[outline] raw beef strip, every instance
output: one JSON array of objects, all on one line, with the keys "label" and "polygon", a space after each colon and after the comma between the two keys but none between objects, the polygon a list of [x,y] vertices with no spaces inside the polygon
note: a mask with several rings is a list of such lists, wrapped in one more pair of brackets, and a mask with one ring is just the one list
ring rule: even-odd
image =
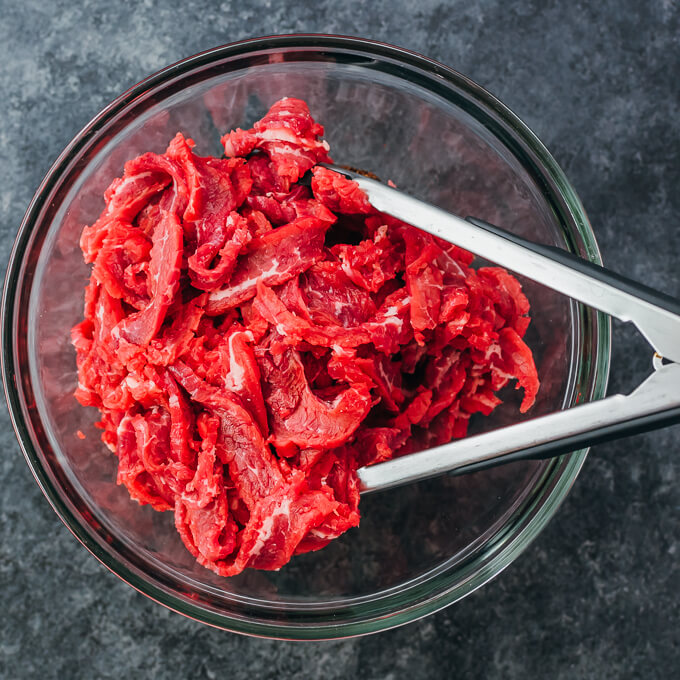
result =
[{"label": "raw beef strip", "polygon": [[206,312],[213,315],[221,314],[255,296],[258,280],[268,285],[279,284],[304,271],[322,257],[324,236],[329,225],[310,217],[303,217],[252,240],[234,270],[227,286],[210,294],[206,307]]}]

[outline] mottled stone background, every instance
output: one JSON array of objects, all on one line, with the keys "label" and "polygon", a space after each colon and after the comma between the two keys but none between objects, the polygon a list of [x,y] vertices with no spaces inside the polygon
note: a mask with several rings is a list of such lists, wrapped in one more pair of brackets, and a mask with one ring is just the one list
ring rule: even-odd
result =
[{"label": "mottled stone background", "polygon": [[[218,3],[205,0],[119,2],[96,0],[0,0],[0,259],[4,264],[25,208],[44,173],[73,135],[116,95],[158,68],[209,47],[255,35],[302,31],[360,35],[411,48],[449,64],[494,92],[532,127],[556,157],[578,190],[592,221],[607,265],[680,297],[680,3],[676,0],[524,1],[344,0],[289,3],[257,0]],[[0,414],[1,469],[0,516],[0,675],[4,678],[368,678],[602,679],[674,677],[680,666],[680,488],[680,428],[596,447],[567,501],[539,539],[495,581],[457,605],[417,623],[381,635],[330,643],[299,644],[249,639],[205,627],[153,604],[109,573],[75,541],[50,508],[28,471],[4,410]],[[616,328],[612,389],[625,389],[643,378],[650,368],[649,353],[631,330]]]}]

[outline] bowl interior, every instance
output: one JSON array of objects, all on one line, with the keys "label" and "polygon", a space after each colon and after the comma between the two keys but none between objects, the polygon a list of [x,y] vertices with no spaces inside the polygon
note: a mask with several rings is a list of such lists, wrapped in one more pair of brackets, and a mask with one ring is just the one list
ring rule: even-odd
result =
[{"label": "bowl interior", "polygon": [[[130,501],[125,488],[115,485],[116,459],[99,440],[97,410],[81,408],[72,396],[76,385],[75,357],[68,330],[82,318],[84,288],[90,273],[77,246],[82,226],[94,222],[103,207],[102,193],[113,178],[120,175],[125,161],[145,151],[161,152],[178,129],[196,141],[198,154],[220,154],[219,136],[230,128],[250,126],[277,99],[288,95],[306,100],[317,120],[324,124],[334,160],[370,170],[414,194],[461,215],[475,215],[539,242],[573,248],[570,234],[532,168],[516,156],[508,144],[479,120],[473,109],[438,94],[396,66],[352,54],[345,56],[265,49],[255,58],[214,63],[186,78],[151,90],[120,111],[73,160],[39,229],[44,235],[32,258],[27,310],[17,312],[25,315],[26,346],[32,402],[25,406],[38,447],[37,458],[60,495],[93,539],[146,580],[205,609],[229,614],[245,606],[279,619],[299,610],[358,605],[400,592],[403,602],[445,572],[449,579],[438,588],[451,588],[470,560],[492,548],[534,501],[553,463],[521,462],[462,477],[447,477],[363,498],[361,526],[317,553],[300,556],[278,572],[249,572],[227,580],[197,565],[180,542],[170,513],[158,513]],[[526,339],[534,352],[542,385],[535,405],[526,418],[547,413],[573,403],[584,361],[582,313],[567,298],[523,280],[532,308],[532,323]],[[521,394],[509,387],[501,395],[505,402],[491,417],[474,419],[471,431],[482,431],[521,420],[518,409]]]}]

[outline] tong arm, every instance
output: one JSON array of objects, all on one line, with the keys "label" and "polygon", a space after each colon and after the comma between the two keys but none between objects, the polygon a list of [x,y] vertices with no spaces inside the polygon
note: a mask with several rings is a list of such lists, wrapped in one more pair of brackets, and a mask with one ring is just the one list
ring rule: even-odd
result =
[{"label": "tong arm", "polygon": [[558,248],[534,243],[475,218],[464,219],[369,178],[334,166],[328,167],[354,180],[367,195],[372,205],[378,210],[389,214],[447,241],[455,244],[491,261],[625,322],[632,321],[660,356],[680,363],[680,303],[675,299]]},{"label": "tong arm", "polygon": [[374,465],[360,468],[358,472],[361,492],[366,493],[385,489],[451,472],[459,474],[522,459],[545,459],[591,445],[648,430],[653,428],[680,422],[680,364],[667,364],[658,369],[628,396],[619,394],[481,434],[454,441],[444,445]]}]

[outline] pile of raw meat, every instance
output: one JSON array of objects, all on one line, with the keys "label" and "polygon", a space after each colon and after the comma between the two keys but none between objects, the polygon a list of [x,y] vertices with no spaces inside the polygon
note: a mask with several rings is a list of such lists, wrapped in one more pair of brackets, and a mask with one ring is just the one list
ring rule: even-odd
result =
[{"label": "pile of raw meat", "polygon": [[[516,279],[500,268],[471,269],[471,254],[374,210],[354,183],[316,163],[330,161],[322,127],[312,119],[304,101],[287,98],[277,102],[251,130],[235,130],[223,136],[225,158],[196,156],[193,141],[178,133],[162,156],[148,152],[126,163],[124,174],[105,191],[106,208],[96,223],[83,229],[81,244],[86,262],[94,265],[85,298],[84,320],[72,329],[79,375],[76,399],[101,411],[102,439],[118,458],[118,480],[137,502],[173,512],[178,534],[199,563],[227,577],[247,568],[279,569],[295,554],[319,549],[359,522],[357,468],[465,436],[471,414],[489,414],[500,402],[495,393],[514,378],[524,390],[522,412],[532,405],[539,385],[531,352],[522,339],[529,323],[529,305]],[[298,180],[311,169],[311,189]]]}]

